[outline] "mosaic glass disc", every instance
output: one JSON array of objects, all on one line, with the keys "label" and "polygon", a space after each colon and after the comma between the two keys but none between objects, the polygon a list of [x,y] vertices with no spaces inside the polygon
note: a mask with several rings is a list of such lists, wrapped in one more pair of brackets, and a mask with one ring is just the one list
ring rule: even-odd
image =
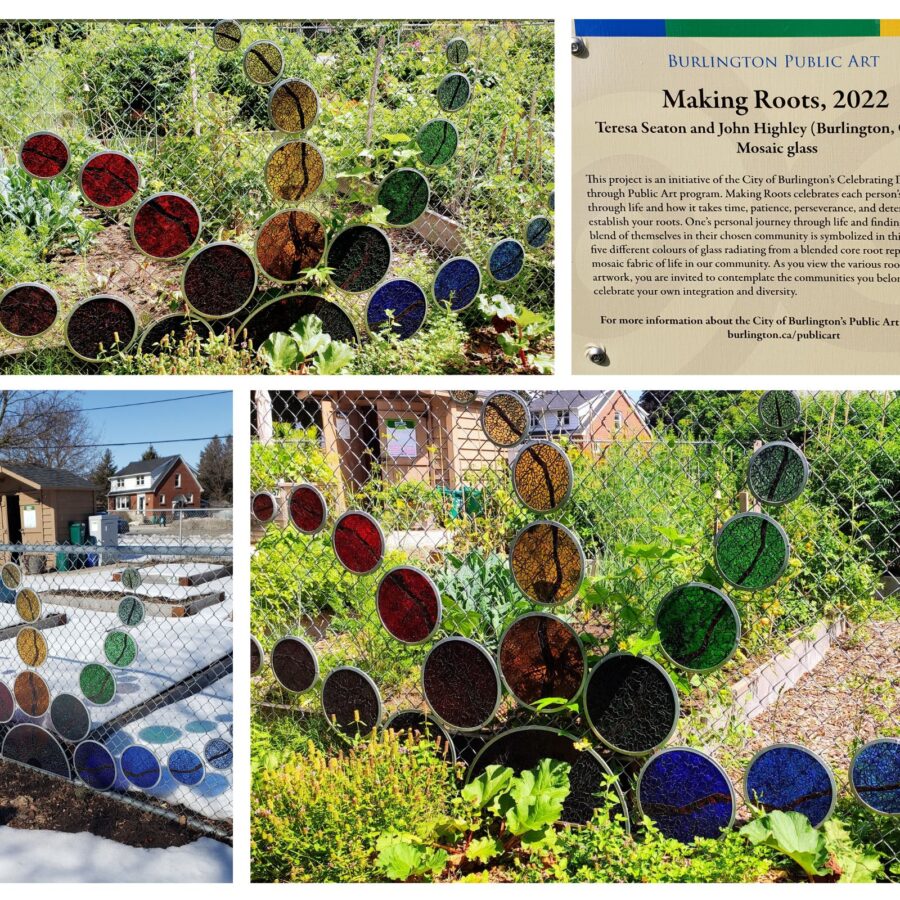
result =
[{"label": "mosaic glass disc", "polygon": [[568,456],[560,446],[546,441],[538,441],[529,444],[521,449],[512,465],[512,475],[514,488],[520,500],[530,509],[537,512],[549,512],[558,508],[565,504],[569,497],[573,486],[573,468]]},{"label": "mosaic glass disc", "polygon": [[855,755],[850,766],[850,785],[857,799],[864,805],[878,813],[894,816],[900,815],[900,738],[879,738],[864,745]]},{"label": "mosaic glass disc", "polygon": [[381,580],[376,591],[376,607],[380,621],[391,636],[404,643],[411,644],[421,643],[433,635],[440,623],[442,610],[439,590],[432,579],[424,572],[412,566],[399,566],[388,571]]},{"label": "mosaic glass disc", "polygon": [[258,349],[274,332],[288,332],[302,318],[309,315],[314,315],[320,320],[323,333],[327,334],[334,340],[350,344],[359,344],[359,336],[353,321],[339,305],[316,295],[291,294],[271,301],[256,309],[246,320],[240,328],[241,337]]},{"label": "mosaic glass disc", "polygon": [[141,183],[139,170],[135,162],[124,154],[113,151],[101,151],[88,158],[82,167],[79,177],[79,183],[82,194],[88,202],[104,209],[116,209],[128,203],[137,195]]},{"label": "mosaic glass disc", "polygon": [[63,693],[57,695],[52,701],[50,707],[50,719],[54,729],[65,740],[73,743],[83,740],[91,730],[91,718],[87,709],[80,699],[71,694]]},{"label": "mosaic glass disc", "polygon": [[[498,654],[499,668],[504,684],[519,703],[531,709],[541,700],[549,698],[561,698],[568,702],[574,700],[580,693],[586,670],[585,656],[580,640],[571,626],[554,616],[544,613],[528,613],[519,618],[510,625],[501,638]],[[549,712],[558,711],[558,707],[545,707],[540,711]]]},{"label": "mosaic glass disc", "polygon": [[744,780],[744,794],[747,801],[768,811],[801,812],[815,828],[830,816],[836,801],[836,785],[830,768],[819,756],[800,746],[789,744],[775,744],[759,751],[748,765]]},{"label": "mosaic glass disc", "polygon": [[162,774],[162,765],[154,753],[145,746],[134,744],[125,748],[121,755],[120,762],[123,775],[132,785],[143,790],[149,790],[154,788],[159,784]]},{"label": "mosaic glass disc", "polygon": [[16,702],[21,710],[27,715],[34,718],[39,718],[47,712],[50,704],[50,694],[46,682],[36,673],[27,671],[21,673],[15,678],[13,691]]},{"label": "mosaic glass disc", "polygon": [[193,318],[179,313],[165,316],[150,323],[142,333],[139,343],[139,347],[142,352],[149,355],[155,355],[165,350],[171,350],[184,342],[190,332],[195,334],[202,340],[207,339],[212,333],[209,325],[201,319]]},{"label": "mosaic glass disc", "polygon": [[182,279],[182,288],[185,299],[189,306],[200,315],[213,319],[223,318],[234,314],[243,309],[253,296],[257,285],[257,273],[252,257],[241,246],[228,242],[217,242],[204,246],[189,260],[184,269]]},{"label": "mosaic glass disc", "polygon": [[740,617],[733,603],[723,592],[708,584],[693,582],[675,588],[661,600],[656,615],[656,627],[659,632],[661,649],[668,660],[687,671],[706,672],[720,667],[732,657],[739,644],[741,636]]},{"label": "mosaic glass disc", "polygon": [[471,85],[467,77],[461,73],[452,73],[445,76],[436,89],[436,97],[441,108],[448,112],[454,112],[463,108],[469,101],[471,94]]},{"label": "mosaic glass disc", "polygon": [[252,43],[245,52],[243,63],[245,73],[250,80],[256,84],[267,86],[275,83],[281,76],[284,66],[284,59],[281,50],[271,41],[262,40]]},{"label": "mosaic glass disc", "polygon": [[530,414],[525,401],[518,394],[508,391],[498,391],[491,394],[485,399],[481,414],[481,423],[485,436],[497,446],[506,448],[516,445],[527,435],[530,423]]},{"label": "mosaic glass disc", "polygon": [[734,820],[736,807],[734,791],[726,773],[712,758],[699,751],[686,748],[671,748],[658,753],[646,762],[638,776],[637,797],[640,812],[653,820],[664,836],[689,844],[697,838],[718,838],[723,830],[730,828]]},{"label": "mosaic glass disc", "polygon": [[452,400],[462,404],[467,405],[473,402],[477,399],[477,391],[458,391],[451,390],[449,393]]},{"label": "mosaic glass disc", "polygon": [[38,132],[25,137],[19,152],[19,160],[22,167],[32,177],[44,180],[53,178],[63,173],[69,164],[70,156],[68,146],[62,138],[52,132]]},{"label": "mosaic glass disc", "polygon": [[127,350],[135,340],[138,328],[137,318],[130,304],[116,296],[98,295],[81,301],[75,305],[69,314],[65,324],[65,336],[69,347],[76,356],[87,362],[96,362],[115,349]]},{"label": "mosaic glass disc", "polygon": [[98,705],[108,705],[116,695],[116,680],[111,671],[101,664],[91,663],[82,668],[80,675],[79,682],[82,693],[88,700]]},{"label": "mosaic glass disc", "polygon": [[449,734],[438,721],[419,710],[402,710],[392,714],[385,724],[385,728],[404,736],[411,733],[418,738],[433,739],[437,741],[441,754],[446,753],[451,762],[455,764],[457,758],[455,746]]},{"label": "mosaic glass disc", "polygon": [[21,584],[22,578],[21,568],[15,563],[9,562],[4,564],[0,570],[0,580],[7,589],[12,590],[18,589]]},{"label": "mosaic glass disc", "polygon": [[221,20],[215,24],[213,31],[213,42],[217,49],[224,52],[229,52],[238,48],[241,42],[242,36],[242,30],[239,24],[232,20]]},{"label": "mosaic glass disc", "polygon": [[306,141],[298,140],[284,143],[271,152],[265,166],[265,178],[270,191],[275,198],[285,201],[294,202],[303,200],[313,195],[320,188],[325,176],[325,161],[319,150],[312,144]]},{"label": "mosaic glass disc", "polygon": [[390,317],[392,331],[401,339],[408,339],[417,333],[425,321],[428,309],[425,291],[411,280],[398,278],[386,282],[376,289],[368,301],[366,312],[367,327],[373,332],[387,326]]},{"label": "mosaic glass disc", "polygon": [[282,283],[301,281],[303,271],[318,265],[324,255],[326,244],[326,230],[320,219],[310,212],[300,209],[278,211],[264,222],[257,235],[255,250],[260,267],[269,278]]},{"label": "mosaic glass disc", "polygon": [[122,631],[113,631],[108,634],[104,642],[104,655],[110,664],[119,667],[129,667],[134,661],[138,652],[137,644],[132,636]]},{"label": "mosaic glass disc", "polygon": [[90,740],[81,743],[76,747],[73,756],[73,762],[76,774],[87,786],[100,791],[110,790],[116,782],[117,770],[115,759],[103,744]]},{"label": "mosaic glass disc", "polygon": [[360,670],[353,667],[343,667],[333,670],[325,679],[322,689],[322,702],[324,713],[327,719],[337,730],[350,734],[367,732],[380,724],[383,711],[382,702],[378,689],[370,677]]},{"label": "mosaic glass disc", "polygon": [[790,430],[799,424],[802,413],[799,396],[793,391],[772,390],[764,393],[758,402],[758,414],[764,426],[777,431],[786,431]]},{"label": "mosaic glass disc", "polygon": [[270,492],[259,492],[254,494],[251,500],[251,508],[254,518],[259,522],[265,524],[269,523],[275,518],[276,508],[276,498]]},{"label": "mosaic glass disc", "polygon": [[433,285],[433,294],[435,301],[444,305],[449,305],[450,309],[457,312],[467,308],[478,296],[481,286],[481,272],[477,264],[467,257],[455,257],[442,264],[437,273]]},{"label": "mosaic glass disc", "polygon": [[488,266],[491,277],[498,282],[507,282],[516,278],[523,269],[525,258],[525,252],[523,246],[518,240],[508,238],[500,241],[493,246],[489,254]]},{"label": "mosaic glass disc", "polygon": [[454,636],[442,639],[429,652],[422,667],[422,683],[425,699],[435,716],[449,727],[462,731],[476,731],[492,720],[500,704],[502,688],[496,665],[484,647],[469,639]]},{"label": "mosaic glass disc", "polygon": [[[171,260],[183,255],[194,246],[199,237],[201,222],[200,214],[195,204],[188,198],[178,193],[159,193],[143,201],[136,211],[132,222],[131,231],[135,246],[146,255],[156,260]],[[209,268],[201,266],[197,271],[204,271],[209,277]]]},{"label": "mosaic glass disc", "polygon": [[423,164],[429,166],[440,166],[445,164],[455,155],[458,144],[458,133],[454,123],[444,119],[433,119],[425,123],[418,133],[416,140],[420,151],[419,161]]},{"label": "mosaic glass disc", "polygon": [[15,699],[12,692],[4,682],[0,682],[0,724],[5,724],[10,721],[15,711]]},{"label": "mosaic glass disc", "polygon": [[143,603],[139,598],[132,596],[127,596],[120,601],[117,610],[117,614],[120,621],[125,625],[129,627],[133,627],[138,625],[143,621],[145,614],[145,608]]},{"label": "mosaic glass disc", "polygon": [[45,285],[37,283],[21,283],[12,286],[0,298],[0,327],[13,336],[25,338],[35,337],[47,331],[56,321],[58,314],[58,299],[55,293]]},{"label": "mosaic glass disc", "polygon": [[412,168],[401,168],[390,173],[382,182],[378,190],[377,203],[389,210],[386,219],[388,224],[395,227],[404,227],[413,223],[421,217],[427,208],[430,197],[430,186],[424,175]]},{"label": "mosaic glass disc", "polygon": [[20,629],[16,637],[16,646],[19,657],[26,666],[39,667],[46,661],[48,651],[46,639],[40,631],[32,627],[25,627]]},{"label": "mosaic glass disc", "polygon": [[809,474],[809,465],[803,453],[792,444],[778,441],[766,444],[755,451],[749,462],[748,473],[748,486],[756,498],[762,503],[777,505],[789,503],[799,497],[806,485]]},{"label": "mosaic glass disc", "polygon": [[179,748],[171,752],[167,760],[167,768],[173,780],[182,785],[190,787],[197,786],[205,779],[205,764],[199,755],[193,751],[185,748]]},{"label": "mosaic glass disc", "polygon": [[382,561],[385,549],[384,537],[379,525],[371,515],[362,511],[348,511],[340,516],[335,524],[332,541],[335,554],[341,564],[351,572],[358,575],[365,575],[375,570]]},{"label": "mosaic glass disc", "polygon": [[530,248],[540,249],[548,242],[551,232],[551,221],[546,217],[542,216],[538,216],[533,218],[527,223],[525,231],[526,242]]},{"label": "mosaic glass disc", "polygon": [[291,523],[303,534],[312,535],[316,534],[325,527],[327,516],[327,507],[325,499],[320,490],[311,484],[302,484],[293,488],[288,498],[288,510]]},{"label": "mosaic glass disc", "polygon": [[262,665],[264,656],[262,648],[259,642],[255,637],[251,636],[250,665],[250,671],[252,676],[258,673]]},{"label": "mosaic glass disc", "polygon": [[142,577],[140,571],[135,568],[130,567],[125,569],[124,569],[121,575],[121,582],[125,588],[132,591],[138,589],[142,582]]},{"label": "mosaic glass disc", "polygon": [[446,46],[446,58],[451,65],[461,65],[467,58],[469,54],[469,47],[467,42],[462,38],[454,38],[449,41]]},{"label": "mosaic glass disc", "polygon": [[518,588],[532,601],[544,604],[558,604],[566,602],[576,595],[583,579],[585,564],[583,552],[578,538],[564,526],[554,522],[538,521],[524,527],[513,540],[509,558],[511,571]]},{"label": "mosaic glass disc", "polygon": [[48,772],[68,779],[72,776],[68,759],[61,745],[49,731],[35,724],[19,724],[10,729],[3,739],[1,756],[20,762],[33,768]]},{"label": "mosaic glass disc", "polygon": [[299,693],[310,689],[318,677],[319,672],[317,659],[312,649],[305,641],[293,636],[286,636],[275,643],[270,655],[270,662],[273,673],[280,684],[288,690]]},{"label": "mosaic glass disc", "polygon": [[319,109],[319,99],[314,87],[302,79],[292,78],[283,81],[274,87],[269,97],[268,105],[270,117],[275,127],[281,131],[288,133],[300,133],[311,127],[317,117]]},{"label": "mosaic glass disc", "polygon": [[787,567],[790,555],[790,545],[786,534],[778,522],[762,513],[749,512],[736,515],[726,522],[716,540],[715,549],[716,563],[723,577],[735,587],[755,591],[769,587],[779,579]]},{"label": "mosaic glass disc", "polygon": [[207,763],[210,767],[219,771],[230,769],[233,764],[233,748],[231,743],[221,738],[215,738],[206,743],[204,750],[204,757]]},{"label": "mosaic glass disc", "polygon": [[24,588],[17,592],[15,603],[17,613],[22,620],[27,623],[32,624],[40,619],[42,611],[42,604],[40,599],[36,592],[29,588]]},{"label": "mosaic glass disc", "polygon": [[391,265],[392,255],[390,243],[384,232],[372,225],[352,225],[340,231],[334,238],[328,250],[326,262],[327,266],[334,270],[329,277],[337,287],[350,293],[360,293],[372,289],[385,278]]},{"label": "mosaic glass disc", "polygon": [[564,804],[561,821],[573,824],[587,824],[592,818],[596,809],[605,805],[607,792],[612,792],[617,803],[612,806],[611,813],[621,813],[625,829],[630,832],[630,817],[624,795],[617,781],[608,789],[606,780],[614,776],[606,762],[592,749],[577,749],[578,740],[574,735],[544,726],[526,726],[501,732],[485,744],[467,769],[466,778],[468,782],[482,773],[490,765],[506,766],[519,773],[537,767],[542,759],[554,759],[571,765],[569,776],[570,790]]}]

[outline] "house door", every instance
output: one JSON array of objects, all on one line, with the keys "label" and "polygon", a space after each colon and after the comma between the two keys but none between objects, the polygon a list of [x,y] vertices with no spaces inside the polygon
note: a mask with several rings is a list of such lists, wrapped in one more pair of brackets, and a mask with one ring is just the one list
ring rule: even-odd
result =
[{"label": "house door", "polygon": [[138,513],[142,514],[145,512],[146,502],[146,494],[142,494],[137,496],[137,509]]},{"label": "house door", "polygon": [[[8,542],[11,544],[20,544],[22,540],[21,514],[18,494],[9,494],[5,496],[6,504],[6,511]],[[11,558],[14,562],[18,561],[19,553],[13,553]]]}]

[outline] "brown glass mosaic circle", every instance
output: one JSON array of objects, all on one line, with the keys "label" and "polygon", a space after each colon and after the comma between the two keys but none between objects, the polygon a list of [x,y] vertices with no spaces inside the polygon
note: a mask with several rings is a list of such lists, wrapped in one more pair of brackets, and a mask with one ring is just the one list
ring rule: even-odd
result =
[{"label": "brown glass mosaic circle", "polygon": [[191,249],[198,239],[202,220],[197,207],[188,197],[175,193],[161,193],[148,198],[136,209],[131,229],[133,241],[139,250],[154,259],[165,260],[177,258]]},{"label": "brown glass mosaic circle", "polygon": [[40,667],[46,660],[48,651],[46,639],[38,629],[31,627],[25,627],[20,630],[16,637],[16,646],[18,655],[25,665],[33,667]]},{"label": "brown glass mosaic circle", "polygon": [[243,63],[245,73],[250,80],[259,85],[269,85],[275,83],[281,75],[284,67],[284,59],[281,50],[271,41],[261,40],[250,45],[245,53]]},{"label": "brown glass mosaic circle", "polygon": [[366,512],[355,510],[347,512],[340,516],[335,525],[332,540],[334,551],[339,562],[352,573],[359,575],[365,575],[375,570],[383,559],[385,548],[384,536],[376,520]]},{"label": "brown glass mosaic circle", "polygon": [[317,148],[309,142],[300,140],[286,142],[275,149],[268,158],[265,167],[265,178],[272,195],[279,200],[296,202],[312,196],[322,184],[325,174],[325,163],[324,158]]},{"label": "brown glass mosaic circle", "polygon": [[216,242],[201,248],[186,264],[182,279],[182,289],[188,305],[200,315],[213,319],[222,318],[235,314],[247,304],[255,292],[257,281],[256,267],[250,254],[237,244],[226,242]]},{"label": "brown glass mosaic circle", "polygon": [[255,251],[260,267],[269,278],[284,283],[296,282],[301,279],[304,270],[317,266],[324,255],[326,244],[326,230],[320,219],[310,212],[299,209],[277,212],[261,226],[256,239]]},{"label": "brown glass mosaic circle", "polygon": [[306,484],[297,486],[291,491],[288,502],[288,512],[291,523],[303,534],[314,535],[323,529],[326,523],[327,513],[327,505],[324,497],[319,489],[312,485]]},{"label": "brown glass mosaic circle", "polygon": [[365,733],[380,724],[383,709],[380,695],[377,688],[371,678],[363,672],[352,667],[343,667],[334,670],[326,677],[322,689],[322,703],[325,716],[335,728],[348,734]]},{"label": "brown glass mosaic circle", "polygon": [[179,345],[184,343],[189,333],[195,334],[202,340],[207,339],[212,333],[210,326],[204,320],[176,313],[156,320],[148,325],[142,334],[139,344],[141,351],[146,354],[154,355],[167,351],[171,351]]},{"label": "brown glass mosaic circle", "polygon": [[[579,695],[586,669],[585,656],[578,636],[570,626],[554,616],[543,613],[530,613],[521,617],[511,624],[502,637],[498,653],[499,668],[504,682],[515,698],[526,707],[533,709],[538,702],[547,698],[560,698],[569,703]],[[541,711],[553,711],[557,708],[545,707]]]},{"label": "brown glass mosaic circle", "polygon": [[137,321],[133,310],[125,300],[109,295],[99,295],[80,302],[70,312],[65,325],[66,340],[73,353],[80,358],[89,362],[99,361],[103,355],[130,347],[137,335]]},{"label": "brown glass mosaic circle", "polygon": [[213,34],[213,42],[216,48],[224,52],[229,52],[238,48],[241,42],[242,36],[242,30],[239,24],[232,20],[221,20],[214,25]]},{"label": "brown glass mosaic circle", "polygon": [[250,668],[250,674],[254,675],[258,673],[262,666],[264,655],[262,648],[258,640],[251,635]]},{"label": "brown glass mosaic circle", "polygon": [[126,204],[136,196],[140,187],[140,176],[137,164],[129,157],[116,151],[101,151],[88,158],[82,167],[79,177],[80,188],[84,197],[92,204],[105,209],[114,209]]},{"label": "brown glass mosaic circle", "polygon": [[422,686],[426,701],[437,718],[448,726],[463,731],[477,730],[490,722],[495,714],[501,699],[501,683],[495,664],[487,650],[476,642],[460,637],[448,637],[437,643],[428,654],[422,667]]},{"label": "brown glass mosaic circle", "polygon": [[431,578],[424,572],[412,566],[400,566],[387,571],[376,590],[376,608],[381,622],[390,635],[403,643],[414,644],[427,640],[439,626],[442,610],[439,590]]},{"label": "brown glass mosaic circle", "polygon": [[530,414],[526,403],[518,394],[507,391],[497,391],[487,397],[482,408],[481,420],[482,428],[487,438],[496,445],[502,447],[510,447],[516,445],[527,435],[530,422]]},{"label": "brown glass mosaic circle", "polygon": [[319,111],[319,101],[317,93],[309,83],[301,79],[291,78],[276,85],[269,96],[269,111],[271,119],[276,128],[286,133],[301,133],[314,123]]},{"label": "brown glass mosaic circle", "polygon": [[54,292],[48,286],[38,283],[21,283],[12,286],[0,297],[0,327],[13,336],[27,338],[38,336],[48,330],[55,323],[58,313],[58,301]]},{"label": "brown glass mosaic circle", "polygon": [[43,716],[48,710],[50,703],[50,693],[46,683],[38,674],[30,671],[20,673],[16,678],[14,684],[14,695],[18,705],[26,715],[37,718]]},{"label": "brown glass mosaic circle", "polygon": [[451,398],[456,402],[467,405],[474,401],[477,397],[477,391],[461,390],[453,391],[452,389],[449,393]]},{"label": "brown glass mosaic circle", "polygon": [[513,485],[520,500],[529,508],[538,512],[549,512],[560,507],[568,500],[573,484],[573,471],[571,463],[565,451],[559,446],[550,442],[540,441],[528,445],[520,451],[512,466]]},{"label": "brown glass mosaic circle", "polygon": [[280,684],[288,690],[294,692],[303,692],[312,687],[318,676],[318,662],[312,649],[305,641],[293,636],[288,636],[277,641],[270,654],[270,662],[273,673]]},{"label": "brown glass mosaic circle", "polygon": [[260,522],[265,524],[270,522],[274,519],[276,510],[276,501],[273,494],[266,492],[260,492],[253,495],[251,502],[251,508],[253,516]]},{"label": "brown glass mosaic circle", "polygon": [[359,344],[359,336],[353,321],[339,305],[316,295],[289,294],[258,307],[241,326],[238,333],[241,340],[250,343],[257,349],[275,332],[288,332],[304,316],[315,315],[322,323],[322,331],[335,340],[350,344]]},{"label": "brown glass mosaic circle", "polygon": [[42,603],[37,593],[33,590],[29,588],[23,588],[16,594],[15,604],[17,612],[21,619],[27,623],[32,624],[40,618],[42,610]]},{"label": "brown glass mosaic circle", "polygon": [[68,146],[62,138],[50,132],[37,132],[26,137],[21,146],[19,154],[19,161],[26,172],[33,177],[40,179],[51,179],[61,174],[67,168],[70,157]]},{"label": "brown glass mosaic circle", "polygon": [[558,523],[540,520],[527,526],[514,538],[510,552],[510,567],[517,586],[532,601],[544,604],[557,604],[565,602],[576,595],[584,576],[584,557],[578,538],[570,531]]}]

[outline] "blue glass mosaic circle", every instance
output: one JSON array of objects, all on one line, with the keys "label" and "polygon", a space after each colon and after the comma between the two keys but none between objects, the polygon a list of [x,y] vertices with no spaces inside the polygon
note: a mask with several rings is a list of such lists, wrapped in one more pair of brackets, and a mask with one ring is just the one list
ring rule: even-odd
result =
[{"label": "blue glass mosaic circle", "polygon": [[393,279],[381,285],[372,295],[367,305],[366,318],[368,328],[373,331],[380,329],[389,322],[389,312],[392,317],[392,331],[404,340],[413,336],[421,327],[427,315],[427,300],[424,290],[413,281],[406,279]]},{"label": "blue glass mosaic circle", "polygon": [[815,754],[800,746],[789,744],[777,744],[760,750],[749,763],[744,778],[745,796],[747,802],[767,810],[794,811],[805,815],[813,826],[818,826],[830,816],[836,800],[836,786],[831,772],[826,763]]},{"label": "blue glass mosaic circle", "polygon": [[531,247],[535,249],[542,248],[548,241],[550,237],[552,228],[550,220],[544,216],[538,216],[533,218],[527,223],[526,230],[526,243]]},{"label": "blue glass mosaic circle", "polygon": [[519,275],[524,265],[525,253],[523,246],[517,239],[503,239],[493,246],[489,255],[488,265],[491,276],[498,282],[509,282]]},{"label": "blue glass mosaic circle", "polygon": [[652,820],[665,836],[690,844],[697,838],[718,838],[722,830],[731,827],[735,814],[735,797],[733,788],[725,772],[712,758],[701,752],[687,748],[672,748],[660,752],[645,764],[638,777],[637,796],[640,811]]},{"label": "blue glass mosaic circle", "polygon": [[146,747],[134,744],[124,749],[121,756],[121,764],[123,775],[134,786],[144,790],[152,789],[159,783],[162,773],[162,767],[155,754]]},{"label": "blue glass mosaic circle", "polygon": [[222,770],[231,769],[233,762],[233,749],[231,743],[221,738],[214,738],[205,745],[204,752],[204,756],[208,764],[213,768],[217,770]]},{"label": "blue glass mosaic circle", "polygon": [[452,311],[460,311],[468,307],[476,298],[481,288],[481,271],[477,264],[467,257],[457,257],[446,261],[437,272],[433,285],[433,295],[436,302],[449,306]]},{"label": "blue glass mosaic circle", "polygon": [[205,766],[203,761],[197,753],[185,748],[180,748],[173,751],[168,757],[167,766],[169,772],[174,781],[185,786],[195,786],[203,781],[205,774]]},{"label": "blue glass mosaic circle", "polygon": [[96,741],[84,741],[77,746],[73,755],[73,763],[77,775],[88,787],[102,791],[110,789],[116,781],[116,764],[114,758],[104,745]]},{"label": "blue glass mosaic circle", "polygon": [[900,815],[900,738],[881,738],[870,742],[863,746],[854,757],[850,769],[850,781],[853,792],[864,805],[877,812],[887,815]]}]

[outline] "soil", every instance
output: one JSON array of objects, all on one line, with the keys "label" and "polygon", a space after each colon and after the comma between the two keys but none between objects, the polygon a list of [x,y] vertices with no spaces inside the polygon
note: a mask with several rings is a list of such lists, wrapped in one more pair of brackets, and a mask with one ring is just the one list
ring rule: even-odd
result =
[{"label": "soil", "polygon": [[[187,824],[188,811],[173,806],[171,811],[181,814],[181,819],[176,821],[122,802],[112,795],[100,793],[11,762],[0,760],[0,825],[22,829],[44,829],[70,833],[87,832],[131,846],[149,848],[180,846],[193,842],[205,834]],[[217,828],[228,828],[227,823],[215,822]]]}]

